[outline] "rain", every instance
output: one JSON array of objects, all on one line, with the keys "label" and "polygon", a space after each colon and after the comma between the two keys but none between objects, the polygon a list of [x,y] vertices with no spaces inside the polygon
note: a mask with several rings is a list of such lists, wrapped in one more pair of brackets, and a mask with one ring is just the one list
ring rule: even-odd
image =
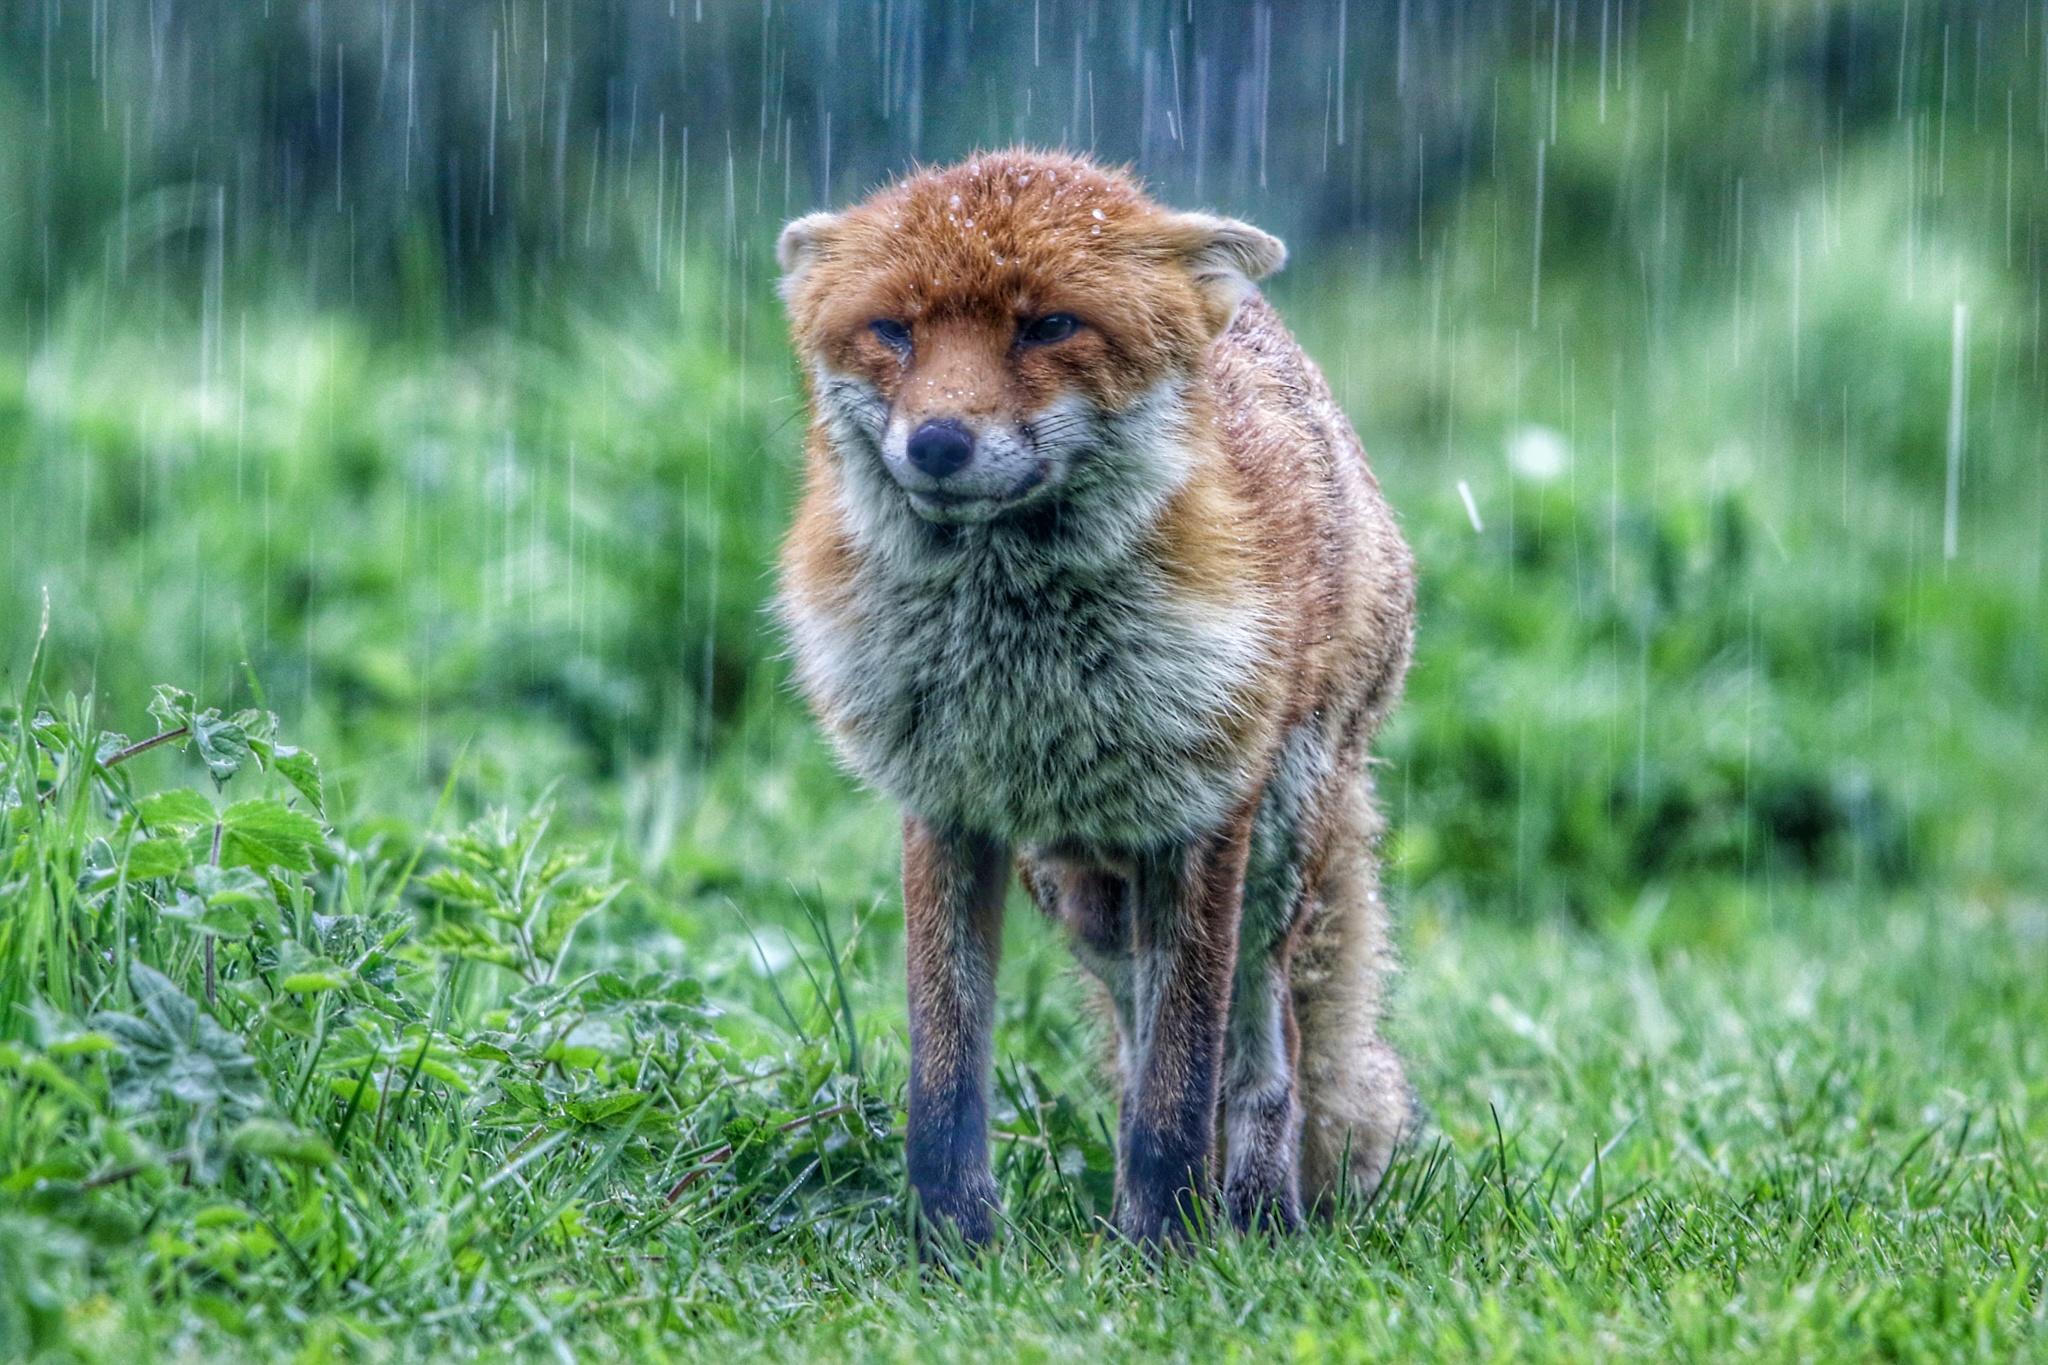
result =
[{"label": "rain", "polygon": [[[776,1329],[826,1357],[1014,1340],[1021,1354],[1187,1354],[1132,1298],[1169,1293],[1220,1351],[1729,1354],[2022,1354],[2041,1347],[2048,1054],[2030,1026],[2048,997],[2048,18],[2039,0],[461,0],[16,0],[0,22],[0,1075],[26,1077],[0,1105],[0,1247],[0,1339],[0,1354],[155,1349],[760,1353]],[[1012,1258],[935,1288],[902,1278],[906,1020],[899,812],[847,770],[799,695],[773,599],[814,422],[775,261],[783,223],[1013,145],[1066,150],[1129,169],[1161,204],[1228,214],[1285,239],[1287,266],[1261,286],[1356,430],[1418,563],[1414,665],[1374,751],[1383,889],[1402,972],[1383,1008],[1426,1114],[1384,1190],[1249,1269],[1203,1260],[1155,1282],[1113,1248],[1117,1111],[1091,994],[1022,890],[1008,900],[991,1111]],[[1885,1336],[1932,1304],[1951,1269],[1985,1336]],[[213,1078],[197,1100],[149,1072],[144,1054]],[[1274,1257],[1328,1314],[1285,1306]]]}]

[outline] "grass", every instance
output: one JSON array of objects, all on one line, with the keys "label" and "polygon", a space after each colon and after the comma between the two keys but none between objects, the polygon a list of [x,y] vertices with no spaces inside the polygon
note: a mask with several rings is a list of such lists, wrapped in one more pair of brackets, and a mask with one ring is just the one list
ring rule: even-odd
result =
[{"label": "grass", "polygon": [[[1437,423],[1481,420],[1444,367],[1387,368],[1365,387],[1344,359],[1421,306],[1392,284],[1347,325],[1305,308],[1302,325],[1369,431],[1427,570],[1422,661],[1387,745],[1391,873],[1408,961],[1393,1024],[1434,1120],[1372,1204],[1279,1247],[1219,1235],[1187,1258],[1149,1264],[1104,1235],[1111,1169],[1099,1042],[1058,944],[1017,906],[1003,973],[997,1157],[1012,1222],[998,1254],[939,1273],[911,1257],[900,1198],[903,1029],[891,814],[846,784],[781,689],[757,616],[790,450],[788,380],[732,345],[628,322],[454,354],[376,341],[343,319],[259,317],[235,422],[143,333],[116,387],[78,342],[39,354],[14,417],[25,457],[9,466],[15,622],[36,646],[5,713],[0,942],[0,1352],[25,1355],[431,1356],[1274,1356],[2043,1358],[2044,1264],[2048,909],[2039,898],[2040,528],[2021,499],[1973,505],[1965,555],[1934,560],[1925,484],[1874,469],[1850,487],[1783,431],[1788,394],[1662,426],[1614,394],[1616,445],[1542,401],[1487,417],[1500,441],[1557,439],[1573,451],[1561,477],[1536,478],[1503,460],[1436,467]],[[1642,376],[1665,387],[1726,337],[1703,312]],[[1986,424],[1983,459],[2024,490],[2029,417]],[[1480,363],[1510,365],[1516,329],[1461,304]],[[648,484],[716,490],[643,510]],[[150,691],[151,670],[200,682],[201,695]],[[659,420],[680,406],[707,413],[702,433]],[[1465,478],[1487,529],[1474,531],[1452,478]],[[1764,443],[1728,466],[1731,431]]]},{"label": "grass", "polygon": [[[65,707],[11,736],[12,899],[4,975],[22,981],[25,924],[68,962],[0,1055],[13,1077],[0,1103],[9,1353],[436,1356],[445,1354],[972,1357],[999,1345],[1017,1358],[1506,1356],[2041,1357],[2048,1044],[2028,1022],[2048,1013],[2048,907],[1902,895],[1877,902],[1810,891],[1778,898],[1735,942],[1670,945],[1652,903],[1611,932],[1415,906],[1396,1028],[1436,1120],[1369,1205],[1281,1246],[1220,1235],[1186,1258],[1152,1265],[1104,1234],[1109,1164],[1094,1034],[1050,934],[1013,913],[1001,1020],[997,1158],[1011,1223],[1000,1253],[941,1275],[910,1257],[897,1194],[903,1065],[893,915],[882,905],[849,918],[791,890],[657,896],[553,845],[543,816],[490,815],[460,831],[335,835],[258,742],[215,802],[200,757],[172,743],[93,774],[92,717]],[[804,831],[790,824],[768,835],[768,856],[799,865]]]},{"label": "grass", "polygon": [[[1433,1121],[1374,1199],[1282,1245],[1218,1235],[1157,1264],[1106,1237],[1112,1119],[1097,1034],[1061,949],[1021,904],[1007,923],[995,1111],[1009,1229],[995,1254],[939,1270],[912,1257],[900,1194],[904,1034],[893,814],[847,784],[790,698],[761,609],[793,479],[802,404],[764,279],[772,224],[720,221],[678,240],[728,244],[661,283],[594,284],[500,327],[316,306],[248,259],[249,286],[182,287],[174,270],[79,280],[37,310],[33,344],[1,338],[0,444],[0,1358],[891,1357],[2048,1359],[2048,844],[2048,443],[2037,282],[2017,266],[2007,205],[2039,202],[2039,157],[1991,116],[1868,122],[1797,147],[1792,88],[1750,79],[1674,30],[1638,51],[1658,106],[1605,105],[1606,79],[1566,92],[1548,148],[1543,278],[1530,278],[1535,166],[1508,148],[1399,249],[1310,240],[1274,293],[1361,428],[1424,569],[1419,663],[1382,748],[1389,882],[1407,963],[1391,1022]],[[1944,546],[1950,393],[1963,385],[1956,553]],[[1546,124],[1520,105],[1555,84],[1500,81],[1504,128]],[[1937,145],[1940,192],[1900,186]]]}]

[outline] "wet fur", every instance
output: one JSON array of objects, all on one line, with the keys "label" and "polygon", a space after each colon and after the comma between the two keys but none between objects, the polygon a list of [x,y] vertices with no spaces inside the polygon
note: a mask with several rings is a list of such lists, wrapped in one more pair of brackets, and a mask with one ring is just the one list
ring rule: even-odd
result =
[{"label": "wet fur", "polygon": [[[1126,178],[1072,158],[1012,152],[910,178],[846,214],[799,219],[781,244],[794,333],[808,364],[814,415],[802,508],[785,550],[781,604],[801,686],[853,770],[905,806],[905,887],[912,1028],[910,1178],[925,1209],[975,1240],[991,1232],[995,1193],[986,1155],[988,1048],[1003,863],[1013,854],[1036,903],[1063,923],[1111,1002],[1121,1075],[1119,1222],[1134,1237],[1174,1236],[1219,1176],[1232,1222],[1286,1228],[1348,1184],[1369,1193],[1409,1119],[1407,1082],[1377,1030],[1389,956],[1366,747],[1399,691],[1411,648],[1411,560],[1350,428],[1318,373],[1250,282],[1280,261],[1278,244],[1240,223],[1159,209]],[[1046,469],[1045,485],[1008,514],[978,525],[936,525],[913,512],[880,458],[893,425],[931,413],[964,414]],[[1084,338],[1051,356],[1005,347],[1013,317],[1069,306],[1090,322]],[[921,341],[912,359],[878,351],[865,323],[877,316],[914,320]]]}]

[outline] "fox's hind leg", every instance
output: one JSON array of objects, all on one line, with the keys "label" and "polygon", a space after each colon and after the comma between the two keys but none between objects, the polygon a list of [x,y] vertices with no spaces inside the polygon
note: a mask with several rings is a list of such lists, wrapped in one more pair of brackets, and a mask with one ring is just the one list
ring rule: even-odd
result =
[{"label": "fox's hind leg", "polygon": [[1398,1055],[1378,1036],[1383,996],[1394,966],[1376,861],[1380,826],[1363,757],[1337,758],[1325,732],[1304,726],[1288,738],[1258,813],[1250,852],[1230,1017],[1224,1095],[1225,1203],[1236,1226],[1293,1226],[1305,1209],[1329,1212],[1341,1188],[1368,1196],[1377,1188],[1398,1142],[1412,1125],[1413,1099]]},{"label": "fox's hind leg", "polygon": [[[1261,1223],[1286,1229],[1298,1223],[1300,1202],[1295,1168],[1301,1118],[1294,1079],[1295,1053],[1292,999],[1285,976],[1284,929],[1266,910],[1268,885],[1254,880],[1247,888],[1261,892],[1258,909],[1248,900],[1226,1031],[1221,1146],[1228,1154],[1225,1193],[1229,1214],[1239,1228]],[[1128,1149],[1144,1059],[1137,1007],[1130,879],[1115,874],[1028,856],[1019,863],[1023,881],[1041,908],[1064,927],[1077,958],[1098,984],[1115,1028],[1116,1065],[1120,1088],[1118,1149]],[[1132,1201],[1128,1166],[1119,1162],[1117,1205],[1122,1210]]]},{"label": "fox's hind leg", "polygon": [[[1119,1091],[1130,1085],[1137,1068],[1134,971],[1131,936],[1129,879],[1107,871],[1065,864],[1029,854],[1018,862],[1021,880],[1041,910],[1064,927],[1077,960],[1099,986],[1115,1029],[1115,1061]],[[1129,1106],[1121,1105],[1120,1124],[1128,1118]]]},{"label": "fox's hind leg", "polygon": [[1384,997],[1394,966],[1375,847],[1380,830],[1369,774],[1362,771],[1347,779],[1335,797],[1329,848],[1308,890],[1309,909],[1295,945],[1290,983],[1301,1037],[1298,1070],[1304,1113],[1301,1147],[1301,1185],[1309,1208],[1328,1213],[1342,1190],[1369,1197],[1382,1181],[1397,1145],[1414,1127],[1415,1103],[1399,1055],[1378,1035]]},{"label": "fox's hind leg", "polygon": [[1296,1077],[1297,1036],[1292,999],[1287,981],[1284,944],[1261,952],[1248,942],[1242,944],[1232,995],[1226,1045],[1227,1057],[1222,1096],[1225,1206],[1233,1225],[1242,1230],[1260,1226],[1288,1232],[1299,1224],[1301,1207],[1298,1157],[1302,1122]]},{"label": "fox's hind leg", "polygon": [[1290,953],[1314,853],[1312,814],[1315,794],[1327,777],[1326,749],[1321,733],[1305,726],[1291,734],[1255,817],[1248,859],[1237,957],[1232,985],[1222,1097],[1225,1207],[1234,1226],[1244,1230],[1258,1225],[1284,1231],[1299,1225],[1301,1210],[1299,1154],[1303,1117],[1298,1081],[1299,1040],[1290,977]]}]

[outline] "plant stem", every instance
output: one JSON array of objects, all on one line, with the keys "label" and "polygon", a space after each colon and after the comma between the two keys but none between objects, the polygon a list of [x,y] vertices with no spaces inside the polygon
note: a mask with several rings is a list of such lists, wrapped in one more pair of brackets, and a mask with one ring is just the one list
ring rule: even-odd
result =
[{"label": "plant stem", "polygon": [[110,769],[164,743],[189,735],[189,726],[182,725],[129,745],[111,755],[98,765],[104,769]]},{"label": "plant stem", "polygon": [[[190,726],[179,726],[128,745],[96,764],[103,771],[110,770],[141,754],[161,745],[187,736],[190,731]],[[48,803],[57,793],[59,787],[53,786],[50,790],[43,792],[38,799],[40,803]]]},{"label": "plant stem", "polygon": [[[209,932],[203,938],[204,978],[204,993],[209,1010],[215,1007],[216,1000],[216,936]],[[213,830],[209,860],[209,866],[217,868],[219,864],[224,824],[216,820]]]}]

